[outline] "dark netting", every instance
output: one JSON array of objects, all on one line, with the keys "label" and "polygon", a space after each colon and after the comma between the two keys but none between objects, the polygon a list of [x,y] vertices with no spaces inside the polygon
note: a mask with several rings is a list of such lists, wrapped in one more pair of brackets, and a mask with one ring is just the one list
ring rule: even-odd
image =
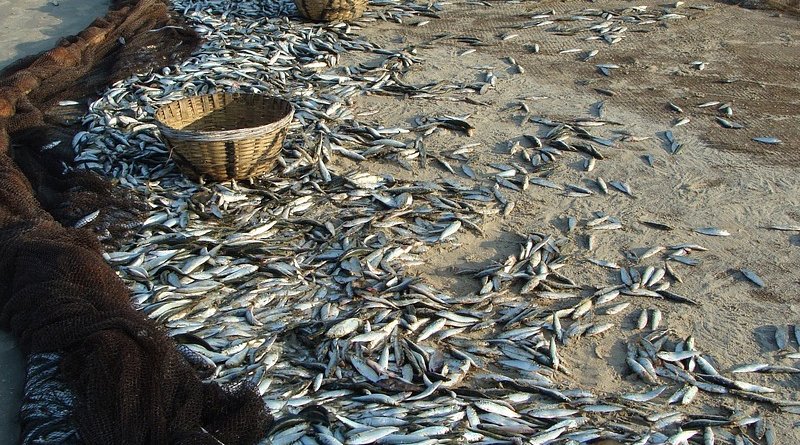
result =
[{"label": "dark netting", "polygon": [[[114,1],[108,14],[77,35],[63,39],[53,50],[20,60],[0,73],[0,325],[13,333],[29,359],[29,374],[52,386],[66,384],[65,398],[74,397],[74,405],[68,418],[84,444],[255,444],[272,422],[255,388],[245,383],[224,387],[203,381],[167,335],[154,323],[130,306],[128,289],[103,259],[99,239],[120,240],[136,227],[144,210],[135,198],[121,192],[112,183],[88,173],[64,173],[64,164],[72,160],[71,138],[77,132],[75,115],[83,112],[75,109],[72,116],[57,105],[60,100],[91,97],[113,81],[141,71],[173,63],[189,54],[199,39],[172,17],[165,1],[158,0]],[[43,431],[60,428],[64,419],[46,410],[57,408],[48,402],[28,405],[34,417],[54,417],[53,423],[39,426]],[[56,380],[47,364],[60,359],[60,374]],[[75,441],[50,431],[52,441]]]}]

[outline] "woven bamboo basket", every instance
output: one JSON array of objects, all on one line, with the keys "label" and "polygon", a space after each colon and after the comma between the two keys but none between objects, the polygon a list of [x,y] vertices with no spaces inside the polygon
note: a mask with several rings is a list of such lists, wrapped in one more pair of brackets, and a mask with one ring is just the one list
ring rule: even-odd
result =
[{"label": "woven bamboo basket", "polygon": [[365,11],[368,0],[294,0],[299,12],[305,17],[312,20],[329,22],[336,21],[346,21],[355,19],[361,17]]},{"label": "woven bamboo basket", "polygon": [[293,115],[293,109],[290,103],[282,99],[255,94],[233,93],[217,93],[209,95],[193,96],[170,103],[159,108],[155,114],[156,122],[167,141],[174,159],[184,172],[195,179],[202,177],[217,181],[251,178],[270,171],[274,166],[281,151],[284,139]]}]

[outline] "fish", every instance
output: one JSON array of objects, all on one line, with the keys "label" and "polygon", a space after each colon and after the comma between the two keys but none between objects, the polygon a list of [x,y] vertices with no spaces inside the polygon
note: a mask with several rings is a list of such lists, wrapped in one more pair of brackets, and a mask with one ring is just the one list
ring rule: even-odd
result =
[{"label": "fish", "polygon": [[637,324],[636,326],[639,330],[643,329],[647,326],[648,322],[648,313],[646,310],[642,310],[637,320]]},{"label": "fish", "polygon": [[718,116],[716,116],[715,119],[722,127],[730,129],[740,129],[745,127],[741,124]]},{"label": "fish", "polygon": [[[370,41],[367,25],[432,26],[445,5],[375,0],[361,22],[308,24],[294,17],[292,2],[174,1],[175,6],[204,39],[194,56],[178,65],[122,79],[91,104],[73,144],[84,169],[118,180],[119,186],[142,194],[150,211],[129,244],[103,256],[131,289],[134,304],[172,335],[192,334],[212,348],[185,345],[215,370],[209,380],[228,383],[246,379],[255,384],[276,417],[315,402],[336,413],[335,422],[278,430],[271,438],[280,443],[337,445],[374,443],[430,445],[455,441],[586,443],[609,437],[623,443],[666,442],[691,420],[672,413],[646,426],[647,434],[618,420],[640,415],[642,403],[576,385],[562,386],[559,376],[574,374],[574,349],[563,344],[628,340],[627,368],[648,385],[686,387],[679,401],[689,404],[700,390],[708,397],[737,397],[754,388],[713,373],[711,352],[670,350],[683,339],[657,322],[630,339],[624,329],[631,303],[657,297],[664,313],[676,303],[700,304],[680,294],[672,260],[697,262],[698,246],[654,246],[637,258],[604,248],[608,238],[636,228],[614,216],[578,214],[585,207],[573,205],[565,227],[512,225],[506,228],[510,242],[480,260],[461,259],[462,243],[471,236],[491,236],[494,221],[532,211],[530,196],[548,189],[585,196],[584,201],[602,200],[590,178],[580,183],[566,166],[578,159],[587,171],[601,171],[621,144],[642,140],[601,116],[607,107],[596,104],[592,119],[577,117],[560,120],[535,115],[537,96],[516,99],[510,113],[522,114],[525,136],[511,135],[510,152],[491,153],[490,166],[478,145],[452,143],[453,138],[481,137],[486,130],[480,119],[429,112],[394,126],[378,108],[357,106],[360,96],[431,100],[457,99],[478,110],[488,106],[476,97],[503,86],[513,71],[524,72],[515,53],[507,74],[488,64],[477,67],[477,80],[411,84],[403,75],[424,65],[409,33],[407,50],[384,47]],[[246,91],[288,97],[296,111],[274,172],[249,180],[219,182],[190,180],[181,174],[152,118],[157,107],[185,96],[222,91]],[[542,44],[527,41],[524,51],[554,53],[552,39],[593,37],[607,45],[645,35],[626,28],[650,30],[683,16],[658,8],[600,6],[570,13],[539,11],[520,17],[518,29],[537,28]],[[425,46],[445,45],[449,57],[482,58],[484,45],[513,46],[528,35],[516,30],[487,40],[467,35],[435,34]],[[446,286],[431,273],[431,255],[450,258],[459,286]],[[635,216],[648,228],[679,233],[673,227],[643,213]],[[597,178],[597,188],[607,194],[609,185],[633,197],[629,184]],[[602,258],[586,258],[578,247],[588,235]],[[578,60],[597,58],[599,50],[574,50]],[[620,276],[593,267],[577,273],[587,262],[620,271]],[[597,94],[618,98],[625,92],[595,87]],[[665,413],[660,404],[647,402],[647,415]],[[630,265],[658,256],[651,270]],[[418,174],[427,164],[441,167],[434,176]],[[721,431],[737,431],[734,424],[713,426]],[[600,63],[598,69],[620,70],[617,65]]]},{"label": "fish", "polygon": [[692,121],[689,118],[685,117],[683,118],[681,118],[674,121],[672,125],[675,127],[681,126],[687,124]]},{"label": "fish", "polygon": [[100,210],[97,210],[83,217],[73,224],[73,227],[77,228],[81,228],[87,225],[97,219],[100,214]]},{"label": "fish", "polygon": [[676,112],[679,113],[683,113],[683,109],[677,105],[672,102],[668,102],[668,105],[671,110]]},{"label": "fish", "polygon": [[356,433],[349,437],[347,439],[344,443],[346,445],[364,445],[378,441],[382,438],[399,431],[399,427],[388,426],[390,427],[381,427],[370,429],[362,432]]},{"label": "fish", "polygon": [[743,268],[745,269],[740,269],[741,273],[750,281],[759,287],[765,287],[765,283],[762,278],[761,278],[753,271],[749,269]]},{"label": "fish", "polygon": [[756,142],[767,144],[780,144],[783,142],[779,139],[774,137],[755,137],[751,139]]},{"label": "fish", "polygon": [[785,349],[787,345],[789,337],[787,329],[783,326],[777,326],[775,333],[775,341],[777,346],[779,350]]},{"label": "fish", "polygon": [[782,231],[800,231],[800,225],[774,225],[770,226],[765,227],[771,230]]},{"label": "fish", "polygon": [[629,185],[625,182],[616,180],[613,180],[609,182],[609,184],[618,190],[627,195],[633,197],[633,194],[631,189]]},{"label": "fish", "polygon": [[442,241],[449,237],[453,235],[461,228],[462,224],[460,220],[456,220],[446,227],[441,233],[438,238],[438,241]]},{"label": "fish", "polygon": [[702,227],[693,229],[697,233],[709,236],[721,236],[723,237],[730,236],[730,234],[727,230],[714,227]]},{"label": "fish", "polygon": [[485,400],[475,401],[475,406],[483,411],[495,414],[505,417],[512,418],[518,418],[522,416],[512,409],[508,407],[491,401]]},{"label": "fish", "polygon": [[660,395],[668,386],[662,385],[646,393],[636,394],[625,394],[620,397],[624,399],[636,402],[647,402],[654,399]]}]

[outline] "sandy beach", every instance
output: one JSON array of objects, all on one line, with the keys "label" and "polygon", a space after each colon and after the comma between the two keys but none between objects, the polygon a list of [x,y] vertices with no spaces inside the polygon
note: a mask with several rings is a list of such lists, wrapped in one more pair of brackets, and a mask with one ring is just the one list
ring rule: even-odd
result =
[{"label": "sandy beach", "polygon": [[[589,6],[582,2],[545,1],[532,4],[499,4],[483,10],[461,4],[447,7],[441,18],[416,25],[374,22],[357,31],[366,39],[391,49],[413,47],[422,62],[403,79],[410,84],[483,82],[491,72],[496,84],[473,102],[400,98],[380,95],[361,95],[351,105],[385,127],[405,127],[422,115],[468,116],[476,131],[471,138],[441,131],[425,141],[429,154],[443,158],[459,145],[479,143],[468,161],[480,178],[474,181],[458,169],[452,175],[435,164],[413,171],[382,161],[365,161],[360,167],[406,180],[435,181],[447,177],[475,185],[495,174],[489,163],[522,161],[509,150],[516,143],[530,145],[526,137],[544,130],[528,118],[540,116],[562,121],[598,118],[598,103],[609,126],[594,131],[608,138],[625,133],[625,142],[604,150],[607,157],[588,170],[579,156],[567,155],[550,173],[549,180],[592,190],[580,198],[535,185],[524,191],[501,190],[517,205],[506,217],[486,219],[482,236],[461,232],[457,243],[435,245],[423,255],[425,280],[456,295],[477,292],[481,286],[456,272],[501,261],[517,251],[521,233],[556,233],[574,242],[569,273],[578,282],[600,286],[620,276],[590,260],[604,260],[658,266],[666,263],[631,259],[655,247],[694,243],[709,249],[697,254],[698,265],[673,264],[683,281],[675,280],[674,289],[701,302],[696,306],[684,306],[661,299],[635,298],[604,335],[565,345],[561,352],[573,373],[558,382],[569,387],[591,388],[602,394],[633,393],[646,388],[626,367],[624,338],[636,330],[636,314],[656,309],[664,313],[664,325],[681,338],[691,337],[726,371],[744,363],[765,362],[800,368],[800,362],[783,354],[800,349],[793,338],[785,349],[775,346],[776,330],[795,333],[800,323],[797,265],[800,261],[800,232],[767,230],[767,226],[800,225],[800,75],[797,70],[800,50],[800,27],[796,18],[719,3],[688,20],[665,23],[603,49],[594,60],[583,59],[593,44],[535,28],[521,30],[511,39],[509,30],[535,11],[552,8],[562,14]],[[19,57],[51,48],[58,38],[79,31],[104,11],[108,1],[21,1],[0,0],[0,10],[9,12],[0,19],[0,69]],[[18,441],[17,411],[24,381],[24,364],[12,337],[0,331],[0,444]],[[778,377],[757,374],[746,378],[757,384],[777,387],[779,397],[796,399],[800,388],[799,373]],[[780,444],[800,442],[799,417],[783,412],[769,412]],[[599,211],[622,218],[624,229],[597,233],[585,224]],[[491,45],[472,47],[458,43],[430,44],[444,34],[474,36]],[[731,120],[745,124],[740,130],[720,124],[718,109],[697,105],[712,102],[731,104]],[[630,184],[631,196],[598,188],[598,177]],[[697,409],[722,411],[720,399],[701,392]],[[695,229],[713,226],[727,230],[729,236],[707,237]],[[767,283],[762,289],[746,279],[741,269],[752,269]],[[733,398],[723,400],[734,409],[756,412],[752,405]],[[342,67],[367,62],[361,53],[343,56]],[[644,220],[670,225],[671,231],[657,231],[640,223]],[[340,172],[357,166],[340,156],[333,166]],[[764,145],[753,138],[780,138],[781,144]],[[680,152],[671,148],[666,133],[683,144]],[[627,7],[629,2],[604,2],[603,8]],[[581,222],[574,231],[566,227],[569,216]],[[612,67],[604,76],[596,64]],[[642,0],[654,10],[662,3]]]},{"label": "sandy beach", "polygon": [[51,0],[0,0],[0,10],[4,11],[0,19],[0,69],[21,57],[38,53],[53,47],[60,38],[79,32],[96,18],[104,15],[109,4],[109,0],[60,0],[57,7]]},{"label": "sandy beach", "polygon": [[[0,0],[0,41],[0,70],[21,57],[38,53],[53,47],[59,39],[81,31],[97,17],[104,15],[109,3],[107,0],[60,0],[57,7],[49,0]],[[19,403],[24,383],[24,366],[23,357],[12,336],[5,331],[0,331],[0,443],[7,444],[17,443],[19,435],[18,416]]]}]

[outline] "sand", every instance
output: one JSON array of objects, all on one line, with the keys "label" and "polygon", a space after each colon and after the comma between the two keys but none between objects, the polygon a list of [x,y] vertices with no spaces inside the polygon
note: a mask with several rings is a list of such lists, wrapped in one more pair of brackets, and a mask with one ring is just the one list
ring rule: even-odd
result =
[{"label": "sand", "polygon": [[[633,33],[615,46],[583,41],[578,37],[557,36],[540,29],[514,30],[536,11],[576,11],[585,7],[631,6],[631,3],[606,2],[592,5],[576,2],[549,1],[514,5],[491,2],[493,7],[453,6],[439,19],[419,27],[384,23],[363,29],[364,36],[389,48],[415,48],[415,56],[425,60],[403,80],[411,84],[484,81],[482,66],[491,66],[498,86],[477,98],[489,105],[474,105],[443,100],[367,97],[356,100],[357,111],[379,110],[373,120],[388,127],[407,126],[416,116],[468,115],[476,130],[473,137],[443,132],[425,140],[427,152],[434,154],[454,149],[463,144],[481,142],[468,164],[486,179],[495,171],[487,163],[523,163],[522,157],[508,155],[509,142],[522,141],[522,134],[542,134],[546,128],[525,120],[519,102],[528,104],[532,115],[564,120],[591,117],[592,104],[605,100],[605,118],[622,125],[592,128],[591,132],[610,137],[613,130],[626,130],[648,140],[616,144],[591,173],[583,172],[581,155],[568,153],[549,179],[561,184],[572,183],[598,191],[593,179],[623,180],[632,187],[635,199],[614,191],[585,198],[570,198],[557,191],[534,186],[522,193],[501,189],[517,206],[507,218],[486,222],[484,238],[463,234],[458,245],[433,249],[425,259],[433,265],[420,273],[457,293],[477,292],[479,282],[455,275],[456,271],[500,261],[517,252],[520,235],[536,231],[567,236],[575,241],[570,265],[561,271],[580,283],[602,286],[618,281],[618,273],[586,262],[591,257],[626,264],[625,252],[641,252],[652,246],[699,242],[709,250],[691,254],[703,262],[694,267],[672,263],[684,280],[671,289],[702,302],[696,307],[644,298],[611,319],[617,325],[599,338],[573,342],[560,352],[574,374],[561,382],[606,394],[641,391],[647,388],[626,368],[624,340],[632,336],[640,309],[659,308],[664,314],[664,324],[680,337],[694,336],[698,348],[716,358],[719,370],[754,361],[800,367],[799,361],[780,358],[774,338],[776,326],[800,325],[800,277],[800,232],[777,232],[762,227],[775,224],[800,224],[800,39],[798,19],[717,3],[693,20],[675,20],[648,33]],[[585,250],[587,230],[566,231],[566,216],[576,217],[581,227],[598,210],[621,218],[624,229],[597,234],[595,251]],[[799,375],[771,376],[748,374],[741,379],[776,388],[778,397],[796,399],[800,389]],[[779,443],[800,443],[800,417],[757,408],[775,424]],[[755,404],[701,394],[693,411],[729,414],[727,408],[755,412]],[[430,160],[428,168],[411,171],[377,162],[374,166],[405,180],[453,177]],[[715,100],[732,103],[734,121],[744,124],[743,130],[724,129],[714,120],[716,109],[698,108],[697,104]],[[423,43],[442,34],[475,36],[494,44],[459,57],[468,46],[450,41],[429,45]],[[660,134],[669,129],[684,146],[677,156],[669,153]],[[711,237],[692,232],[695,227],[718,226],[732,233],[727,237]],[[557,54],[569,48],[600,49],[593,61],[584,63],[579,54]],[[743,278],[740,268],[754,269],[767,283],[762,290]],[[656,220],[675,227],[670,233],[649,229],[636,221]],[[776,136],[784,143],[770,146],[752,142],[751,137]],[[598,73],[594,64],[620,64],[608,78]],[[511,55],[526,71],[520,75],[506,60]],[[685,108],[680,116],[668,109],[668,100]],[[638,266],[663,265],[657,256],[641,262]],[[520,37],[503,42],[497,37],[511,31]],[[596,87],[618,92],[611,98],[595,92]],[[689,124],[671,127],[677,117],[690,117]],[[696,59],[708,63],[700,72],[689,64]],[[643,1],[635,3],[655,8],[664,3]],[[536,42],[542,49],[537,55],[528,49]],[[655,161],[653,168],[643,160],[648,153]],[[461,174],[459,181],[468,185],[473,181]],[[793,340],[788,349],[795,352],[799,345]],[[478,182],[491,187],[491,178]]]},{"label": "sand", "polygon": [[[800,28],[797,19],[718,3],[694,20],[673,21],[648,33],[636,34],[611,47],[553,35],[541,29],[520,30],[518,38],[501,43],[497,37],[535,12],[554,8],[560,12],[595,6],[581,2],[548,1],[513,5],[492,2],[493,7],[449,5],[442,18],[419,28],[378,22],[359,31],[369,39],[391,48],[414,47],[423,61],[405,80],[410,83],[483,80],[478,65],[493,65],[498,87],[478,98],[489,105],[370,96],[355,100],[356,111],[380,110],[372,119],[386,126],[407,126],[417,115],[468,114],[477,131],[472,138],[443,132],[426,140],[426,148],[434,154],[466,143],[481,142],[469,164],[480,173],[489,174],[488,162],[520,161],[507,153],[508,142],[543,130],[525,119],[517,104],[523,99],[533,114],[558,119],[589,117],[591,105],[604,99],[607,118],[623,125],[592,130],[609,136],[612,129],[623,129],[649,139],[605,150],[607,156],[592,173],[582,172],[578,155],[569,155],[549,179],[591,187],[596,176],[626,181],[633,188],[635,199],[615,192],[573,199],[552,190],[534,187],[522,193],[503,191],[517,206],[510,216],[486,222],[484,237],[462,234],[457,245],[439,247],[428,252],[426,276],[455,293],[476,291],[477,282],[454,275],[457,270],[502,259],[516,251],[520,234],[536,231],[565,234],[576,241],[568,274],[582,284],[608,284],[614,272],[586,263],[588,257],[624,262],[624,252],[655,246],[690,242],[703,244],[709,251],[692,254],[703,261],[699,266],[674,266],[685,280],[673,290],[702,302],[697,308],[643,298],[613,320],[617,325],[600,337],[573,342],[560,353],[574,374],[565,384],[590,388],[601,393],[644,390],[643,386],[624,366],[624,339],[630,336],[639,309],[658,308],[664,312],[664,323],[680,337],[695,336],[698,348],[714,356],[724,371],[738,364],[762,361],[799,367],[799,362],[779,358],[774,340],[775,326],[800,325],[799,277],[800,233],[768,231],[763,225],[800,223]],[[11,12],[0,20],[0,67],[19,56],[49,48],[57,37],[83,28],[104,2],[62,1],[58,8],[43,1],[0,1],[0,10]],[[16,406],[22,383],[21,357],[5,333],[0,340],[0,443],[12,443],[16,434]],[[567,233],[564,218],[569,215],[585,222],[595,210],[621,217],[625,229],[597,235],[597,247],[592,253],[584,249],[586,230]],[[496,44],[459,58],[463,44],[418,45],[440,33],[473,35]],[[800,443],[799,417],[760,408],[776,425],[779,443]],[[779,397],[796,398],[800,388],[800,377],[747,375],[749,382],[776,387]],[[715,110],[697,109],[696,104],[712,100],[732,102],[734,120],[747,126],[740,130],[723,129],[714,120]],[[411,172],[381,163],[381,171],[406,179],[428,179],[450,176],[434,164]],[[721,399],[700,395],[696,407],[719,412],[722,406],[750,411],[756,406],[733,398]],[[685,148],[677,155],[669,154],[658,134],[670,128]],[[590,64],[573,55],[559,55],[560,50],[579,47],[602,50]],[[665,105],[670,100],[682,106],[691,123],[671,129],[675,115]],[[708,237],[692,232],[691,227],[718,226],[732,232],[730,237]],[[744,266],[755,270],[768,284],[759,290],[737,271]],[[639,219],[657,220],[676,227],[671,233],[652,230],[637,223]],[[622,66],[607,77],[597,74],[594,63],[614,63]],[[750,140],[758,136],[776,136],[784,143],[765,147]],[[527,70],[520,75],[505,61],[511,55]],[[600,95],[593,88],[609,88],[619,93],[614,98]],[[699,72],[688,64],[696,60],[707,61],[707,68]],[[542,47],[538,55],[526,48],[536,42]],[[642,160],[647,153],[656,160],[652,168]],[[80,3],[85,13],[64,12]],[[658,1],[636,2],[658,7]],[[22,24],[23,33],[8,26]],[[641,264],[659,264],[654,258]]]},{"label": "sand", "polygon": [[52,48],[60,38],[79,32],[96,18],[104,15],[110,2],[107,0],[20,0],[0,0],[0,11],[4,11],[0,18],[0,69],[21,57],[37,53]]},{"label": "sand", "polygon": [[[46,0],[0,0],[0,70],[20,57],[35,54],[53,47],[60,38],[77,33],[86,27],[97,17],[104,15],[109,4],[109,0],[60,0],[58,7]],[[14,338],[4,331],[0,331],[0,443],[7,444],[17,443],[19,439],[18,410],[24,382],[24,363],[22,354],[16,346]]]}]

